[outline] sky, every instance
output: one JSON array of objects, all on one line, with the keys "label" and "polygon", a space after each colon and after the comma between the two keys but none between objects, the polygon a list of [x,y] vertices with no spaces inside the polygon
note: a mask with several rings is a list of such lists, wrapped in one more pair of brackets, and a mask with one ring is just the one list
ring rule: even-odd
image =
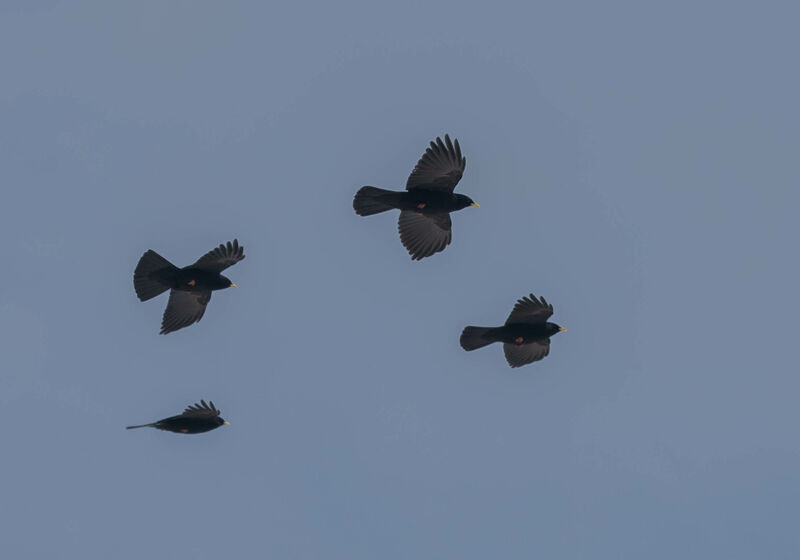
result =
[{"label": "sky", "polygon": [[[13,2],[0,3],[0,170],[3,279],[0,283],[0,549],[6,558],[283,558],[287,559],[798,558],[800,477],[797,346],[800,112],[795,2],[457,2],[436,0],[397,2]],[[453,213],[453,243],[441,254],[413,263],[398,240],[395,212],[364,218],[352,210],[352,196],[361,185],[400,189],[430,140],[445,133],[459,139],[468,164],[457,190],[482,205]],[[132,273],[142,253],[151,248],[181,267],[237,237],[247,258],[225,273],[241,289],[216,292],[201,323],[166,336],[158,335],[166,295],[142,304],[133,293]],[[457,343],[463,326],[502,324],[517,299],[532,292],[547,298],[567,332],[554,336],[549,357],[512,371],[497,344],[468,354]],[[176,414],[199,399],[212,399],[230,425],[198,437],[123,428]]]}]

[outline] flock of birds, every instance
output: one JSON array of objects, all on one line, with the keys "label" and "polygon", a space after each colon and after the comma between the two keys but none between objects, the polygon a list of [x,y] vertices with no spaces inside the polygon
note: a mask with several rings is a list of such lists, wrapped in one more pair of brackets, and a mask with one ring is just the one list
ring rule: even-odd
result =
[{"label": "flock of birds", "polygon": [[[439,136],[424,153],[407,180],[405,191],[393,191],[370,186],[360,188],[352,201],[357,215],[367,216],[395,209],[400,209],[398,228],[401,241],[413,260],[419,260],[444,250],[451,241],[451,222],[450,213],[471,206],[480,207],[470,197],[453,192],[464,172],[466,159],[462,154],[458,140],[452,142],[447,134],[443,142]],[[140,301],[147,301],[169,290],[169,299],[162,319],[161,334],[167,334],[191,325],[202,319],[213,291],[237,286],[221,272],[245,258],[242,246],[235,239],[208,252],[191,265],[179,268],[151,249],[143,254],[134,272],[134,288]],[[496,327],[467,326],[461,334],[460,344],[467,352],[501,341],[507,362],[513,369],[542,359],[549,354],[551,336],[567,329],[547,320],[553,315],[553,306],[544,299],[531,294],[518,300],[504,325]],[[147,424],[131,426],[127,429],[146,427],[186,434],[203,433],[228,424],[213,403],[202,401],[190,406],[180,414]]]}]

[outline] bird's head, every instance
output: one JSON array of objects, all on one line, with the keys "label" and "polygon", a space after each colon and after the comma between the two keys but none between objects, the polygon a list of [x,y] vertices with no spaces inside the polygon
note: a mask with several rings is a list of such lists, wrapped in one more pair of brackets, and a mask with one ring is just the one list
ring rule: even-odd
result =
[{"label": "bird's head", "polygon": [[237,288],[239,287],[235,284],[228,278],[222,275],[220,275],[220,281],[222,285],[223,289],[224,288],[230,287]]},{"label": "bird's head", "polygon": [[479,205],[473,201],[470,197],[460,194],[453,194],[454,198],[456,202],[460,208],[464,208],[468,206],[472,206],[479,207]]},{"label": "bird's head", "polygon": [[219,426],[225,425],[229,426],[230,424],[229,422],[218,416],[217,419],[216,419]]},{"label": "bird's head", "polygon": [[548,336],[553,336],[553,335],[558,333],[559,332],[566,331],[567,329],[558,325],[558,324],[553,323],[549,322],[546,324],[548,332]]}]

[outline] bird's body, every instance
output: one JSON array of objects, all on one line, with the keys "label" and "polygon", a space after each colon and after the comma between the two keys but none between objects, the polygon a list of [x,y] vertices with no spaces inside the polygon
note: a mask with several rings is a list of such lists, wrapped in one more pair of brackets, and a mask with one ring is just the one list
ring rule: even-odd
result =
[{"label": "bird's body", "polygon": [[162,320],[161,334],[166,334],[193,324],[202,318],[213,291],[237,286],[226,277],[220,274],[221,271],[244,259],[243,248],[238,244],[238,240],[234,240],[209,252],[191,265],[179,269],[154,251],[148,250],[141,258],[134,272],[134,285],[138,298],[142,301],[146,301],[170,289],[170,298]]},{"label": "bird's body", "polygon": [[152,427],[158,429],[177,433],[192,434],[208,432],[222,425],[205,419],[186,418],[181,415],[166,418],[154,423],[134,426],[127,426],[126,429],[132,429],[144,427]]},{"label": "bird's body", "polygon": [[194,434],[207,432],[229,423],[220,417],[220,411],[216,409],[211,400],[208,404],[201,399],[200,404],[195,404],[186,408],[182,414],[166,418],[153,423],[133,426],[127,426],[126,429],[132,429],[146,427],[151,427],[162,430],[186,434]]},{"label": "bird's body", "polygon": [[453,143],[446,134],[444,143],[438,136],[419,161],[408,179],[405,191],[395,191],[369,186],[361,187],[354,197],[353,206],[358,215],[367,216],[395,209],[400,209],[399,230],[401,241],[408,251],[413,260],[419,260],[443,250],[451,242],[451,224],[450,213],[471,205],[478,207],[468,196],[452,193],[462,175],[467,160],[462,156],[458,140]]},{"label": "bird's body", "polygon": [[478,329],[486,329],[482,335],[483,339],[492,342],[501,342],[511,344],[523,344],[547,339],[559,331],[559,327],[553,323],[536,324],[516,323],[497,327],[471,327]]},{"label": "bird's body", "polygon": [[164,275],[162,281],[172,289],[190,292],[200,292],[220,290],[231,287],[231,283],[229,279],[215,272],[206,270],[192,266],[187,266],[172,273]]},{"label": "bird's body", "polygon": [[531,295],[518,300],[505,325],[498,327],[485,327],[469,326],[464,329],[460,338],[460,345],[467,351],[475,350],[496,342],[502,342],[506,359],[511,367],[517,367],[540,360],[549,354],[550,344],[550,337],[566,329],[546,320],[553,314],[553,307],[542,298]]},{"label": "bird's body", "polygon": [[466,196],[433,189],[418,188],[411,191],[394,191],[369,187],[364,187],[359,192],[367,193],[377,202],[385,206],[380,212],[392,209],[406,210],[425,215],[448,213],[462,209],[473,204]]}]

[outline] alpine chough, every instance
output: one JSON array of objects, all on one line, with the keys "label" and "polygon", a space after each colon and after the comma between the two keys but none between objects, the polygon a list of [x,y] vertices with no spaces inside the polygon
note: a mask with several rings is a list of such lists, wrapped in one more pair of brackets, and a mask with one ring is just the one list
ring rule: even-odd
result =
[{"label": "alpine chough", "polygon": [[567,329],[546,320],[553,314],[553,306],[544,299],[531,295],[519,299],[504,325],[500,327],[483,327],[469,326],[464,329],[460,338],[460,345],[467,351],[478,349],[495,342],[503,342],[505,356],[510,366],[514,368],[540,360],[549,354],[550,346],[550,336]]},{"label": "alpine chough", "polygon": [[137,296],[143,302],[159,295],[169,289],[170,296],[162,321],[161,334],[165,334],[181,329],[201,320],[210,300],[212,291],[237,286],[220,272],[245,258],[242,248],[235,239],[208,252],[193,264],[182,268],[178,268],[152,250],[148,250],[140,259],[134,273],[134,285]]},{"label": "alpine chough", "polygon": [[413,260],[419,260],[444,250],[451,241],[451,224],[450,213],[471,206],[480,207],[470,197],[453,192],[465,169],[466,158],[462,156],[458,140],[452,142],[446,133],[444,142],[438,137],[424,153],[407,180],[406,191],[394,191],[368,186],[360,188],[353,199],[353,207],[358,215],[367,216],[394,209],[400,209],[398,227],[401,241]]},{"label": "alpine chough", "polygon": [[229,423],[220,417],[220,411],[216,409],[212,401],[206,402],[202,399],[199,404],[196,403],[187,407],[182,414],[163,419],[153,423],[133,426],[127,426],[126,429],[130,429],[146,427],[153,427],[162,430],[185,434],[190,434],[203,433],[217,428],[223,425],[229,425]]}]

